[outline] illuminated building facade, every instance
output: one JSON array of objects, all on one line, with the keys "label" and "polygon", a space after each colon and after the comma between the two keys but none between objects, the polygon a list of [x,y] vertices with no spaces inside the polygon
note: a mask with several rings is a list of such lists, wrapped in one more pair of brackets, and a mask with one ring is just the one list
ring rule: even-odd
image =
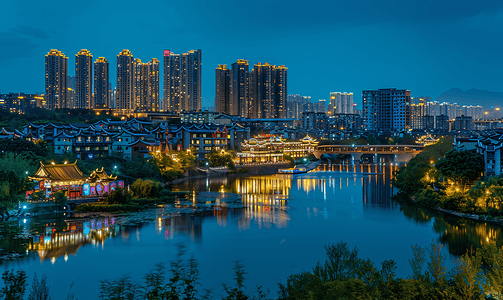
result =
[{"label": "illuminated building facade", "polygon": [[75,161],[74,163],[62,164],[49,164],[45,165],[41,162],[38,170],[33,176],[29,176],[29,179],[35,183],[34,191],[43,191],[44,195],[49,196],[54,192],[61,190],[69,197],[75,197],[95,195],[101,195],[115,189],[115,185],[111,185],[117,178],[116,176],[107,174],[103,169],[99,170],[97,169],[91,173],[89,177],[83,176],[83,174],[77,166]]},{"label": "illuminated building facade", "polygon": [[109,81],[109,64],[104,57],[99,57],[94,64],[94,103],[93,108],[109,108],[110,99],[109,98],[109,88],[110,90]]},{"label": "illuminated building facade", "polygon": [[246,163],[269,162],[276,162],[283,161],[283,155],[288,154],[294,158],[306,156],[314,152],[315,149],[319,142],[309,136],[307,136],[298,141],[289,142],[277,136],[265,134],[267,135],[260,135],[241,143],[241,153],[238,153],[239,163],[241,164]]},{"label": "illuminated building facade", "polygon": [[151,58],[153,59],[148,63],[148,91],[147,106],[147,110],[151,112],[159,112],[160,102],[160,96],[159,73],[159,61],[155,58]]},{"label": "illuminated building facade", "polygon": [[180,84],[181,82],[180,55],[172,53],[170,50],[164,50],[164,58],[163,91],[163,110],[166,112],[179,112],[182,110],[181,105],[181,88]]},{"label": "illuminated building facade", "polygon": [[227,65],[219,65],[215,72],[215,109],[217,113],[231,114],[230,84],[231,79],[230,75],[230,71],[227,67]]},{"label": "illuminated building facade", "polygon": [[45,98],[46,108],[51,109],[59,109],[68,107],[67,98],[67,78],[68,74],[67,63],[68,59],[63,53],[53,48],[45,57]]},{"label": "illuminated building facade", "polygon": [[410,113],[409,109],[410,99],[410,90],[398,90],[394,88],[389,89],[367,90],[362,91],[364,126],[368,131],[376,131],[393,132],[403,130],[410,128]]},{"label": "illuminated building facade", "polygon": [[92,60],[93,56],[87,49],[81,49],[75,56],[75,107],[81,109],[88,109],[92,108],[92,84],[93,64]]},{"label": "illuminated building facade", "polygon": [[327,114],[331,115],[336,114],[353,114],[353,93],[330,92],[330,101],[328,107]]},{"label": "illuminated building facade", "polygon": [[310,111],[308,112],[303,112],[302,114],[301,127],[306,130],[323,130],[328,129],[328,119],[327,115],[323,112],[314,112]]},{"label": "illuminated building facade", "polygon": [[273,65],[257,63],[252,72],[250,72],[249,91],[250,101],[249,114],[250,112],[249,118],[286,118],[287,102],[287,68],[284,66],[279,66],[277,67]]},{"label": "illuminated building facade", "polygon": [[24,113],[28,110],[32,108],[41,107],[39,105],[42,101],[44,97],[40,95],[36,94],[14,93],[10,93],[8,94],[0,94],[0,109],[4,109],[12,113]]},{"label": "illuminated building facade", "polygon": [[201,110],[201,86],[202,54],[202,50],[191,50],[181,55],[172,53],[170,50],[164,50],[164,99],[163,101],[164,111],[174,111],[178,112],[185,111],[197,111]]},{"label": "illuminated building facade", "polygon": [[142,63],[140,59],[136,58],[133,64],[133,78],[134,82],[133,86],[134,92],[134,102],[133,111],[147,111],[148,82],[148,63]]},{"label": "illuminated building facade", "polygon": [[201,110],[201,84],[202,76],[201,78],[202,62],[202,50],[191,50],[188,52],[182,54],[181,64],[182,68],[181,76],[182,104],[183,109],[187,111],[197,111]]},{"label": "illuminated building facade", "polygon": [[420,97],[416,98],[411,98],[410,111],[410,124],[412,129],[423,129],[423,124],[424,118],[423,118],[426,114],[426,102],[424,97]]},{"label": "illuminated building facade", "polygon": [[134,71],[133,69],[134,61],[132,53],[128,50],[122,50],[117,56],[117,101],[116,108],[121,110],[126,113],[130,113],[133,109],[134,92],[133,86],[134,82]]}]

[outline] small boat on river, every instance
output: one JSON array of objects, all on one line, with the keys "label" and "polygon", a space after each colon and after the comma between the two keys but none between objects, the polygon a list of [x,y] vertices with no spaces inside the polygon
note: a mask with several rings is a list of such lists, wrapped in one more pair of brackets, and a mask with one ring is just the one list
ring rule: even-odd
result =
[{"label": "small boat on river", "polygon": [[292,174],[307,173],[308,171],[308,169],[304,166],[297,166],[294,168],[285,169],[281,169],[280,168],[279,173],[286,174]]}]

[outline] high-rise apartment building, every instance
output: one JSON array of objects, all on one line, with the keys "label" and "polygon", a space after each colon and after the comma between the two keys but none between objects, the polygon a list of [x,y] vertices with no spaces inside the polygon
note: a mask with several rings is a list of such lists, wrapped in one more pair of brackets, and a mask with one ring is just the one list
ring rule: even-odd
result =
[{"label": "high-rise apartment building", "polygon": [[249,67],[248,60],[238,59],[237,62],[232,64],[232,68],[230,80],[230,115],[238,115],[242,117],[247,117],[249,109],[248,106],[248,79]]},{"label": "high-rise apartment building", "polygon": [[109,64],[104,57],[99,57],[94,63],[94,103],[93,108],[109,108],[110,106],[109,101],[111,100],[109,97],[111,85],[110,87],[109,82]]},{"label": "high-rise apartment building", "polygon": [[164,111],[174,111],[178,112],[185,111],[196,111],[201,110],[201,81],[202,59],[202,50],[192,50],[181,55],[172,53],[170,50],[164,50],[164,88],[163,86],[164,97],[163,101]]},{"label": "high-rise apartment building", "polygon": [[286,118],[287,104],[287,68],[282,65],[281,66],[275,67],[273,71],[274,77],[274,82],[273,82],[275,90],[274,99],[274,118]]},{"label": "high-rise apartment building", "polygon": [[250,71],[250,77],[253,76],[249,82],[252,85],[249,85],[250,106],[249,111],[251,118],[285,118],[287,108],[286,104],[287,96],[287,68],[284,66],[279,66],[277,67],[273,65],[257,63],[251,73]]},{"label": "high-rise apartment building", "polygon": [[364,125],[367,130],[372,131],[385,131],[390,132],[402,130],[410,128],[409,106],[410,102],[410,90],[398,90],[394,88],[389,89],[367,90],[362,92]]},{"label": "high-rise apartment building", "polygon": [[68,108],[67,97],[67,78],[68,74],[67,63],[67,57],[61,52],[53,48],[45,57],[45,96],[46,108],[51,109]]},{"label": "high-rise apartment building", "polygon": [[142,63],[140,59],[138,58],[134,60],[133,67],[133,79],[134,85],[133,83],[134,96],[133,111],[139,111],[143,112],[147,111],[148,84],[148,63]]},{"label": "high-rise apartment building", "polygon": [[71,109],[75,108],[75,76],[67,76],[67,107]]},{"label": "high-rise apartment building", "polygon": [[178,112],[182,111],[181,104],[181,86],[180,88],[181,80],[180,55],[172,53],[170,50],[164,50],[164,63],[163,86],[163,111]]},{"label": "high-rise apartment building", "polygon": [[116,108],[128,113],[132,112],[134,105],[133,101],[134,97],[133,80],[134,71],[133,69],[134,61],[132,53],[128,50],[122,50],[117,56],[117,96],[116,94],[117,99]]},{"label": "high-rise apartment building", "polygon": [[183,106],[186,111],[201,111],[201,81],[202,59],[202,50],[191,50],[188,52],[182,54],[181,64],[182,66],[182,82],[181,86],[182,90],[182,102]]},{"label": "high-rise apartment building", "polygon": [[148,64],[148,100],[147,98],[148,106],[147,104],[148,111],[155,112],[159,112],[160,102],[160,95],[159,72],[159,62],[156,58],[152,58],[152,60]]},{"label": "high-rise apartment building", "polygon": [[215,111],[219,113],[231,114],[230,85],[230,71],[227,67],[227,65],[219,65],[215,72]]},{"label": "high-rise apartment building", "polygon": [[254,77],[253,82],[253,86],[252,90],[254,94],[254,101],[253,105],[254,109],[250,112],[252,113],[251,118],[273,118],[274,115],[273,110],[273,100],[274,94],[273,81],[272,66],[267,63],[263,64],[259,63],[254,66],[253,75]]},{"label": "high-rise apartment building", "polygon": [[349,93],[343,92],[345,93],[337,92],[331,92],[330,95],[330,101],[328,105],[328,109],[327,113],[330,115],[337,114],[353,114],[353,93]]},{"label": "high-rise apartment building", "polygon": [[314,112],[325,113],[326,113],[326,100],[324,99],[320,99],[319,101],[313,104]]},{"label": "high-rise apartment building", "polygon": [[422,118],[426,115],[426,111],[427,101],[426,97],[413,97],[415,98],[411,98],[410,109],[410,125],[412,129],[422,129],[425,127],[423,123],[423,121],[426,119]]},{"label": "high-rise apartment building", "polygon": [[92,84],[93,64],[92,60],[93,56],[87,49],[81,49],[75,56],[75,107],[81,109],[88,109],[92,108]]}]

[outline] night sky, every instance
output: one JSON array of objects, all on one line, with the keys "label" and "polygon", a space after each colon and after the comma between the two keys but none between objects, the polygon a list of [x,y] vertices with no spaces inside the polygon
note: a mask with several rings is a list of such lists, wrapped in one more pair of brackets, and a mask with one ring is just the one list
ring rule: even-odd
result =
[{"label": "night sky", "polygon": [[3,1],[0,5],[0,93],[15,92],[44,92],[44,57],[50,49],[58,49],[68,57],[69,75],[75,75],[75,54],[82,48],[90,50],[94,60],[100,56],[106,57],[110,64],[110,81],[116,86],[116,55],[123,49],[130,49],[135,57],[148,62],[153,56],[162,61],[162,49],[170,49],[177,54],[193,49],[201,49],[203,53],[202,106],[214,106],[215,69],[219,63],[230,65],[238,59],[248,59],[251,65],[260,62],[288,66],[288,94],[311,95],[313,100],[329,99],[329,92],[354,92],[355,101],[361,110],[361,90],[393,87],[410,89],[413,96],[430,96],[434,99],[449,88],[457,87],[466,90],[472,88],[503,92],[503,1],[458,1],[423,0],[419,1],[302,1],[240,0],[218,1],[58,1]]}]

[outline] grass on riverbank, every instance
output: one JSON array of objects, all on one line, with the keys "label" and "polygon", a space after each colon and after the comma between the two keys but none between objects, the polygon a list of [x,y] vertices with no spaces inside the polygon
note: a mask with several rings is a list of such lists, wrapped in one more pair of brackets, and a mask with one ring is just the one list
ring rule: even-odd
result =
[{"label": "grass on riverbank", "polygon": [[75,209],[76,212],[102,212],[106,213],[111,212],[115,213],[138,212],[150,208],[154,208],[161,204],[173,204],[181,200],[185,200],[192,192],[176,192],[166,191],[163,196],[158,197],[140,198],[132,198],[130,194],[119,191],[105,197],[104,201],[77,205]]}]

